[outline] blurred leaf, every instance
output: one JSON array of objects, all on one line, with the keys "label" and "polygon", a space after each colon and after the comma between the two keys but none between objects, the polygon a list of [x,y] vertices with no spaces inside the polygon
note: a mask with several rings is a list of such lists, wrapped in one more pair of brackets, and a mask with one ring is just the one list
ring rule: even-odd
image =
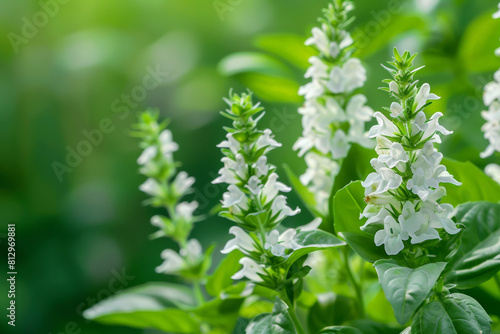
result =
[{"label": "blurred leaf", "polygon": [[289,72],[288,68],[283,63],[271,56],[257,52],[239,52],[228,55],[219,62],[218,67],[219,72],[226,76],[230,76],[238,74],[251,72],[254,73],[258,73],[275,76],[288,76]]},{"label": "blurred leaf", "polygon": [[240,266],[238,261],[244,256],[239,250],[235,250],[225,256],[217,268],[209,277],[205,286],[207,291],[211,296],[218,297],[223,290],[228,287],[232,285],[233,281],[231,277],[234,274],[238,271]]},{"label": "blurred leaf", "polygon": [[209,324],[214,328],[220,329],[227,333],[231,333],[235,326],[239,316],[239,310],[244,298],[240,297],[232,298],[222,299],[218,298],[208,302],[195,309],[191,312],[197,316],[197,318]]},{"label": "blurred leaf", "polygon": [[253,319],[247,327],[244,333],[251,334],[294,334],[296,333],[294,325],[288,312],[288,308],[284,302],[277,297],[271,314],[262,314]]},{"label": "blurred leaf", "polygon": [[305,38],[299,35],[287,34],[273,34],[269,35],[259,36],[255,41],[255,46],[279,56],[301,69],[307,69],[309,66],[308,59],[318,53],[311,47],[305,45]]},{"label": "blurred leaf", "polygon": [[200,333],[199,325],[198,321],[194,318],[185,310],[195,306],[196,302],[189,288],[182,285],[166,283],[149,283],[122,291],[111,297],[100,302],[84,312],[85,318],[107,324],[118,325],[141,328],[155,328],[166,332],[187,333]]},{"label": "blurred leaf", "polygon": [[364,334],[399,334],[400,330],[389,326],[389,325],[376,322],[372,320],[364,319],[358,319],[349,323],[349,325],[358,329]]},{"label": "blurred leaf", "polygon": [[457,209],[457,221],[465,226],[462,237],[462,243],[453,259],[452,270],[446,278],[449,283],[456,284],[458,288],[470,288],[478,285],[488,280],[500,270],[500,204],[496,204],[485,202],[477,202],[460,205]]},{"label": "blurred leaf", "polygon": [[333,193],[335,194],[352,181],[361,180],[365,180],[369,173],[374,172],[374,170],[370,163],[370,159],[378,157],[374,149],[369,149],[356,144],[353,144],[350,149],[347,157],[343,159],[341,169],[336,177],[333,189]]},{"label": "blurred leaf", "polygon": [[273,303],[269,300],[265,300],[258,296],[248,296],[245,300],[240,310],[240,316],[246,318],[253,318],[263,313],[268,313],[272,312],[273,307]]},{"label": "blurred leaf", "polygon": [[290,268],[295,261],[308,254],[312,252],[328,248],[337,247],[345,245],[343,241],[331,234],[320,230],[313,230],[311,231],[301,231],[297,233],[293,239],[294,243],[300,246],[300,248],[294,250],[289,256],[282,264],[285,268]]},{"label": "blurred leaf", "polygon": [[425,300],[439,278],[446,265],[444,262],[432,263],[426,264],[417,268],[410,268],[399,266],[391,260],[379,260],[374,265],[386,297],[392,306],[397,320],[403,326],[413,315],[416,310]]},{"label": "blurred leaf", "polygon": [[359,329],[351,327],[345,326],[333,326],[325,328],[318,333],[320,334],[364,334]]},{"label": "blurred leaf", "polygon": [[380,30],[376,33],[369,28],[370,32],[376,36],[371,37],[366,32],[369,26],[361,27],[353,32],[352,36],[355,42],[356,51],[354,55],[360,58],[366,58],[372,54],[384,48],[393,41],[394,38],[407,31],[423,31],[426,29],[426,25],[423,19],[418,16],[393,16],[383,27],[381,23],[371,20],[367,22],[370,24],[376,23],[376,25]]},{"label": "blurred leaf", "polygon": [[440,298],[425,305],[418,311],[413,321],[411,332],[413,334],[440,334],[445,333],[454,334],[477,333],[491,333],[491,320],[480,304],[472,298],[463,294],[454,293]]},{"label": "blurred leaf", "polygon": [[332,293],[327,293],[319,296],[315,304],[309,309],[307,322],[310,333],[316,333],[328,326],[345,323],[345,322],[354,318],[356,314],[356,304],[352,298],[345,296]]},{"label": "blurred leaf", "polygon": [[481,72],[496,71],[500,65],[500,60],[495,56],[494,51],[498,46],[500,26],[500,21],[492,19],[490,11],[476,18],[473,22],[469,24],[460,42],[458,54],[466,71],[471,72]]},{"label": "blurred leaf", "polygon": [[456,180],[462,183],[461,187],[449,184],[444,185],[447,191],[447,195],[444,199],[445,202],[456,206],[463,203],[479,201],[498,202],[500,201],[500,185],[495,182],[476,166],[470,162],[460,162],[450,159],[443,159],[443,163],[447,168],[449,173],[453,175]]},{"label": "blurred leaf", "polygon": [[241,81],[252,91],[262,99],[273,102],[297,103],[302,101],[302,97],[298,95],[299,84],[296,82],[290,79],[257,73],[245,73],[241,75]]},{"label": "blurred leaf", "polygon": [[377,247],[373,240],[373,236],[359,229],[363,224],[363,220],[359,218],[365,206],[364,197],[364,189],[361,184],[361,181],[354,181],[337,192],[333,200],[334,216],[335,231],[343,236],[350,247],[360,256],[367,261],[371,262],[388,257],[382,247]]}]

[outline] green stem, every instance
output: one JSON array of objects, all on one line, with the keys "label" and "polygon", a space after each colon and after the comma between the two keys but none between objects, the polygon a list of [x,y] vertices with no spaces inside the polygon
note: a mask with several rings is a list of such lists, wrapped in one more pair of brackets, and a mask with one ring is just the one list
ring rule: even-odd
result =
[{"label": "green stem", "polygon": [[194,281],[193,283],[193,287],[195,295],[195,297],[199,305],[201,305],[205,303],[205,299],[201,290],[201,285],[199,281]]},{"label": "green stem", "polygon": [[298,334],[306,334],[306,333],[301,323],[296,314],[294,305],[293,304],[289,299],[285,291],[281,291],[281,299],[287,304],[288,308],[288,312],[290,316],[297,333]]},{"label": "green stem", "polygon": [[354,276],[351,267],[349,263],[349,250],[348,246],[343,248],[344,261],[344,265],[349,278],[354,288],[357,299],[358,312],[359,312],[361,318],[365,318],[364,300],[360,284],[358,282]]}]

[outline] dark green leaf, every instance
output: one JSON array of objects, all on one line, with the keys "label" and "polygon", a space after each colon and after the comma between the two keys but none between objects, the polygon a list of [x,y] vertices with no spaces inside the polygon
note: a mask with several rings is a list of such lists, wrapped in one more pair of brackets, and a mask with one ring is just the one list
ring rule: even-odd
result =
[{"label": "dark green leaf", "polygon": [[328,293],[326,294],[322,294],[309,310],[307,323],[311,333],[316,333],[328,326],[332,326],[336,324],[341,324],[353,319],[356,315],[356,303],[352,298],[341,295],[336,295],[333,293]]},{"label": "dark green leaf", "polygon": [[223,290],[228,287],[232,285],[233,281],[230,277],[234,274],[240,269],[239,262],[243,255],[240,251],[236,250],[228,254],[221,262],[215,271],[210,275],[208,279],[205,287],[207,291],[211,296],[218,297]]},{"label": "dark green leaf", "polygon": [[427,304],[418,311],[413,321],[411,329],[411,334],[463,334],[480,333],[487,334],[491,333],[491,320],[488,315],[477,301],[466,295],[455,293],[438,299]]},{"label": "dark green leaf", "polygon": [[288,308],[284,302],[280,299],[276,298],[273,310],[271,314],[264,314],[257,317],[250,322],[246,329],[245,333],[250,334],[294,334],[296,333],[294,325],[288,312]]},{"label": "dark green leaf", "polygon": [[446,263],[442,262],[436,263],[430,263],[414,269],[400,266],[395,263],[391,260],[379,260],[374,265],[386,297],[392,306],[397,320],[403,326],[412,316],[417,309],[424,301],[436,283],[445,267]]},{"label": "dark green leaf", "polygon": [[450,264],[452,270],[446,278],[448,283],[456,284],[458,288],[468,288],[476,286],[488,280],[500,270],[500,204],[496,204],[485,202],[477,202],[460,205],[457,209],[457,221],[465,226],[462,237],[462,243],[457,253]]}]

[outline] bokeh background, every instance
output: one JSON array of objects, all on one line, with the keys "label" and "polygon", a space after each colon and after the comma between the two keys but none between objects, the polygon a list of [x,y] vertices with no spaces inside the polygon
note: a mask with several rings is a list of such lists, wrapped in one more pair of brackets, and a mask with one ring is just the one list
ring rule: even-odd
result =
[{"label": "bokeh background", "polygon": [[[228,123],[218,115],[224,105],[222,98],[232,86],[238,92],[250,87],[267,108],[267,117],[261,122],[273,130],[284,147],[273,152],[270,160],[279,167],[285,181],[282,164],[287,163],[299,174],[305,166],[291,149],[301,130],[297,108],[302,101],[296,94],[312,51],[303,44],[328,0],[85,0],[14,1],[0,0],[0,176],[2,183],[0,190],[1,250],[5,254],[7,223],[17,223],[17,333],[154,333],[149,331],[103,326],[83,320],[81,311],[110,294],[109,283],[118,273],[127,275],[120,284],[129,286],[170,279],[154,272],[163,249],[174,245],[165,239],[151,241],[147,238],[155,229],[148,223],[155,210],[140,204],[146,197],[136,189],[143,179],[137,172],[136,159],[140,152],[136,140],[127,135],[138,111],[151,107],[159,108],[163,117],[170,117],[174,138],[182,148],[176,155],[184,170],[196,177],[198,190],[194,195],[201,204],[200,211],[207,213],[219,202],[223,188],[209,185],[220,167],[220,151],[214,146],[225,137],[221,127]],[[373,109],[378,110],[391,103],[386,93],[377,89],[386,75],[379,65],[390,57],[393,46],[420,53],[417,63],[427,65],[418,76],[443,98],[432,105],[430,111],[442,111],[446,117],[444,124],[455,131],[440,148],[446,156],[460,160],[470,160],[482,168],[488,161],[480,160],[478,154],[487,146],[481,132],[482,88],[500,64],[493,52],[499,44],[500,20],[490,19],[498,3],[493,0],[354,0],[356,20],[350,28],[359,41],[357,54],[368,68],[368,81],[364,90]],[[210,216],[197,225],[194,234],[205,245],[215,242],[221,247],[228,238],[229,222],[216,216]],[[57,175],[53,166],[66,164],[68,152],[80,149],[88,155],[71,160],[72,166]],[[101,127],[103,120],[109,131],[88,148],[85,134]],[[157,87],[146,90],[143,82],[153,69],[161,72]],[[1,278],[0,309],[5,310],[7,285]],[[306,212],[290,221],[291,225],[310,221]],[[11,331],[2,312],[0,331]],[[6,273],[6,256],[2,255],[2,276]],[[296,197],[290,194],[291,204],[300,205]]]}]

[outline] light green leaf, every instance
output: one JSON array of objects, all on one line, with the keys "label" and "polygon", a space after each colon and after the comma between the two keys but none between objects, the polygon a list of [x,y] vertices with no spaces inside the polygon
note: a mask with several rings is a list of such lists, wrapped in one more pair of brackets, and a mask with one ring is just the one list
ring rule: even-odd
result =
[{"label": "light green leaf", "polygon": [[185,333],[200,333],[198,321],[193,317],[186,310],[195,306],[196,302],[189,288],[183,285],[164,283],[149,283],[144,285],[125,290],[107,299],[100,302],[91,308],[87,310],[83,314],[85,318],[107,324],[118,325],[141,328],[155,328],[166,332]]},{"label": "light green leaf", "polygon": [[467,25],[467,29],[461,40],[458,52],[458,56],[462,62],[464,69],[469,72],[484,72],[497,70],[499,61],[493,52],[498,45],[498,31],[500,31],[500,21],[492,19],[490,11],[478,17],[472,22]]},{"label": "light green leaf", "polygon": [[446,266],[445,262],[430,263],[414,269],[400,266],[390,260],[379,260],[374,265],[386,297],[392,306],[397,320],[403,326],[412,316],[417,309],[424,301],[438,280],[440,275]]},{"label": "light green leaf", "polygon": [[440,298],[427,304],[418,311],[413,321],[411,329],[411,334],[459,334],[480,333],[487,334],[491,333],[491,320],[488,315],[477,301],[470,297],[463,294],[455,293]]},{"label": "light green leaf", "polygon": [[443,159],[443,163],[448,169],[449,173],[453,175],[455,179],[462,183],[461,187],[449,184],[444,185],[447,191],[447,195],[444,199],[445,202],[456,206],[468,202],[481,201],[485,201],[497,203],[500,201],[500,185],[495,182],[476,166],[470,162],[460,162],[449,159]]},{"label": "light green leaf", "polygon": [[345,187],[337,192],[333,200],[334,216],[335,231],[343,236],[350,247],[360,256],[367,261],[371,262],[388,257],[383,248],[384,247],[377,247],[374,242],[373,236],[359,229],[364,223],[360,216],[365,206],[364,197],[364,189],[361,184],[361,181],[354,181]]},{"label": "light green leaf", "polygon": [[222,299],[218,298],[208,302],[193,310],[192,313],[196,315],[197,318],[209,324],[214,328],[220,329],[229,334],[234,328],[239,316],[239,310],[244,300],[241,296],[236,298],[230,298]]},{"label": "light green leaf", "polygon": [[330,326],[332,327],[327,327],[320,331],[319,334],[363,334],[359,329],[351,327],[345,326]]},{"label": "light green leaf", "polygon": [[296,334],[295,328],[288,312],[288,308],[284,302],[280,299],[276,298],[273,310],[271,314],[263,314],[253,319],[247,327],[244,333],[251,334]]},{"label": "light green leaf", "polygon": [[292,264],[303,256],[312,252],[324,249],[342,246],[346,243],[344,242],[330,233],[319,230],[313,230],[311,231],[301,231],[297,233],[293,239],[294,243],[295,243],[301,247],[292,252],[289,256],[282,264],[284,268],[288,269]]},{"label": "light green leaf", "polygon": [[323,329],[325,330],[336,324],[342,324],[355,318],[357,312],[356,307],[356,303],[352,298],[345,296],[332,293],[327,293],[322,295],[309,309],[307,322],[310,333],[316,333]]},{"label": "light green leaf", "polygon": [[456,284],[458,288],[470,288],[485,282],[496,274],[500,269],[500,204],[496,204],[485,202],[477,202],[460,205],[457,209],[456,217],[458,222],[466,226],[463,232],[461,245],[451,264],[452,270],[446,278],[448,283]]},{"label": "light green leaf", "polygon": [[228,55],[219,62],[218,67],[219,72],[227,76],[231,76],[237,74],[252,72],[278,76],[287,76],[289,72],[285,65],[275,58],[260,52],[239,52]]},{"label": "light green leaf", "polygon": [[275,54],[295,65],[299,68],[306,70],[309,66],[308,59],[317,53],[314,49],[304,44],[305,38],[302,36],[290,34],[274,34],[270,35],[259,36],[254,43],[258,47],[264,50]]},{"label": "light green leaf", "polygon": [[215,271],[210,275],[208,279],[205,287],[207,291],[211,296],[218,297],[223,290],[228,287],[232,285],[233,281],[230,277],[238,271],[240,267],[239,262],[243,255],[240,251],[236,250],[226,255]]},{"label": "light green leaf", "polygon": [[245,73],[240,76],[242,83],[244,84],[252,91],[262,99],[273,102],[297,103],[302,101],[302,97],[298,95],[299,84],[292,79],[264,74],[256,73]]}]

